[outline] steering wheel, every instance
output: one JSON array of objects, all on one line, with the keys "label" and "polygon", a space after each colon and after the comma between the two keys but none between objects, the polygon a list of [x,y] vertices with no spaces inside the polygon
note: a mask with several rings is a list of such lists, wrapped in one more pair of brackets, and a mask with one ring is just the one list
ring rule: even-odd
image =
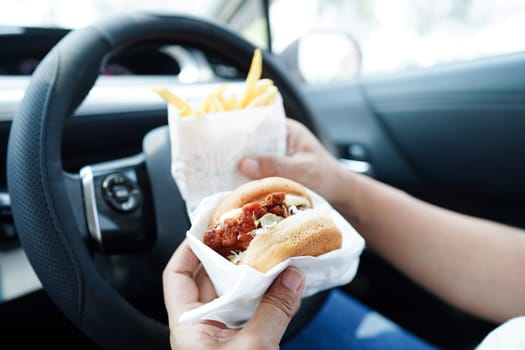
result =
[{"label": "steering wheel", "polygon": [[[189,45],[217,55],[247,72],[254,46],[223,26],[191,17],[159,15],[148,13],[133,13],[105,19],[85,28],[72,31],[51,50],[34,73],[11,126],[7,160],[8,189],[11,197],[13,217],[21,243],[33,268],[47,293],[69,320],[82,332],[102,347],[124,349],[169,348],[169,331],[166,322],[150,317],[129,302],[100,272],[93,259],[94,254],[112,254],[117,249],[138,249],[143,257],[155,262],[159,275],[169,257],[183,239],[189,226],[184,203],[169,172],[169,136],[165,129],[152,131],[155,135],[147,135],[143,143],[143,152],[135,157],[90,167],[79,175],[64,171],[61,154],[64,125],[87,95],[100,74],[101,67],[110,54],[141,43],[162,42]],[[132,190],[141,189],[131,203],[138,208],[133,215],[122,215],[115,220],[125,221],[123,227],[135,227],[132,231],[103,232],[103,223],[99,221],[97,210],[108,210],[99,195],[108,185],[108,177],[115,174],[132,174]],[[302,122],[322,139],[322,130],[316,124],[300,91],[281,69],[271,54],[263,53],[264,75],[274,80],[283,96],[286,113]],[[315,314],[326,297],[326,293],[320,293],[303,300],[301,309],[290,325],[285,339],[301,329]],[[130,178],[112,180],[118,184]]]}]

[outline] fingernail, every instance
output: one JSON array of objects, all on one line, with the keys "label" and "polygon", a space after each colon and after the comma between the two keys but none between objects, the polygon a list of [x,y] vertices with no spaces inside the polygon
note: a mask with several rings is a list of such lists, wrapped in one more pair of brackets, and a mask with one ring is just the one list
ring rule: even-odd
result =
[{"label": "fingernail", "polygon": [[242,164],[242,168],[241,168],[244,173],[250,176],[258,176],[260,171],[260,169],[258,161],[252,158],[248,158],[244,159]]},{"label": "fingernail", "polygon": [[301,271],[295,268],[287,268],[282,275],[281,280],[282,284],[289,289],[294,291],[297,292],[301,285],[303,281],[303,275]]}]

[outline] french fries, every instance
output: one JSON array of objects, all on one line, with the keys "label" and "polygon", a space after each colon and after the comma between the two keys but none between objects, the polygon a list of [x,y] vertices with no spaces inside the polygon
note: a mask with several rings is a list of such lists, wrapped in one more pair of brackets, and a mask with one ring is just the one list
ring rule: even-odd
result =
[{"label": "french fries", "polygon": [[154,87],[153,90],[154,91],[160,95],[165,101],[175,106],[179,109],[182,110],[187,109],[191,109],[191,106],[182,99],[180,98],[169,90],[165,88],[159,87]]},{"label": "french fries", "polygon": [[266,106],[272,104],[278,92],[278,90],[271,79],[261,79],[262,73],[262,55],[260,49],[256,48],[254,52],[248,73],[245,82],[245,86],[244,90],[240,96],[233,94],[226,94],[228,85],[224,84],[220,86],[203,99],[199,106],[195,108],[172,92],[169,89],[161,87],[154,87],[153,90],[155,92],[168,103],[178,108],[180,117],[193,116],[201,116],[209,113],[213,113]]},{"label": "french fries", "polygon": [[246,87],[243,96],[238,105],[239,109],[247,106],[254,97],[254,91],[256,87],[256,82],[261,79],[262,71],[262,57],[260,49],[256,49],[253,56],[248,74],[245,83]]}]

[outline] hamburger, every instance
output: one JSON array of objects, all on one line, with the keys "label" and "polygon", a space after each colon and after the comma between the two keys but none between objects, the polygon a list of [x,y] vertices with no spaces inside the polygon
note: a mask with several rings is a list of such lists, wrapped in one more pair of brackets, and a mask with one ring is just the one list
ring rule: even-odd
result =
[{"label": "hamburger", "polygon": [[316,209],[306,187],[292,180],[280,177],[268,177],[248,182],[236,188],[225,197],[215,209],[203,238],[204,243],[219,254],[236,264],[246,264],[259,271],[264,273],[282,261],[295,256],[317,256],[341,248],[343,236],[328,212]]}]

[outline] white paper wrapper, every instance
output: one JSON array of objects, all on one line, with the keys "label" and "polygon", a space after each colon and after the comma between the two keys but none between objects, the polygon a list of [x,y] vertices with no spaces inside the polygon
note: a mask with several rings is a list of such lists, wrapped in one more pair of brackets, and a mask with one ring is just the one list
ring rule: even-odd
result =
[{"label": "white paper wrapper", "polygon": [[[188,213],[192,212],[203,198],[212,194],[230,190],[249,180],[238,171],[239,160],[250,155],[272,155],[283,156],[286,151],[286,139],[285,114],[281,97],[278,93],[272,105],[268,106],[209,114],[202,116],[180,117],[178,108],[168,104],[168,121],[170,133],[172,163],[171,164],[171,173],[186,203]],[[244,84],[231,87],[225,93],[226,97],[230,92],[240,96],[244,88]]]},{"label": "white paper wrapper", "polygon": [[303,297],[310,296],[320,291],[349,283],[354,277],[358,269],[360,255],[365,245],[365,241],[349,223],[321,197],[315,193],[310,191],[314,204],[314,210],[321,210],[328,211],[343,234],[342,248],[317,257],[294,257],[282,262],[264,274],[246,265],[236,265],[225,259],[202,242],[202,237],[208,226],[209,221],[215,208],[228,192],[224,192],[205,198],[190,216],[192,226],[187,234],[190,246],[202,263],[208,274],[219,297],[208,303],[181,315],[179,322],[188,322],[203,319],[220,321],[231,328],[241,327],[250,319],[257,307],[264,293],[276,277],[288,266],[294,266],[300,268],[305,276],[305,285]]}]

